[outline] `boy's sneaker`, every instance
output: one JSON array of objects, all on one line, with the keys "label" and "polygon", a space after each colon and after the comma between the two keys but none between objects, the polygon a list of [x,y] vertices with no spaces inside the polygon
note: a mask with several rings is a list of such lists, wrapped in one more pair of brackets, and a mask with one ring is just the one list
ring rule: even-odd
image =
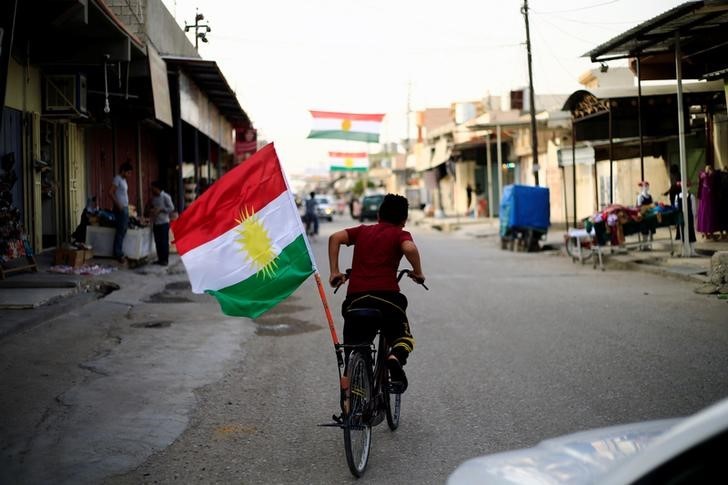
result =
[{"label": "boy's sneaker", "polygon": [[387,358],[386,363],[390,376],[391,393],[400,394],[404,392],[408,386],[406,375],[401,364],[397,358],[391,355]]}]

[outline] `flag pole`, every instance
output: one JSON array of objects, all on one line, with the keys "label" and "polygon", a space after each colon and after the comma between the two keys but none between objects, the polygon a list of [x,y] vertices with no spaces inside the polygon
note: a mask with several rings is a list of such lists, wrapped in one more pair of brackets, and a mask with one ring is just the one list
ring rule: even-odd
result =
[{"label": "flag pole", "polygon": [[336,361],[339,365],[339,376],[341,384],[341,388],[344,389],[347,387],[348,380],[344,381],[345,378],[341,372],[344,368],[344,350],[341,346],[338,335],[336,335],[336,328],[334,325],[334,320],[329,303],[326,299],[326,294],[323,283],[321,283],[321,276],[317,270],[313,275],[316,280],[316,285],[318,288],[322,303],[324,307],[324,312],[326,315],[326,320],[329,325],[329,332],[331,332],[331,339],[334,343],[334,348],[336,352]]},{"label": "flag pole", "polygon": [[320,275],[317,270],[314,274],[315,279],[322,302],[329,327],[333,343],[337,348],[340,344],[336,331],[335,326],[330,308],[327,301],[324,289]]}]

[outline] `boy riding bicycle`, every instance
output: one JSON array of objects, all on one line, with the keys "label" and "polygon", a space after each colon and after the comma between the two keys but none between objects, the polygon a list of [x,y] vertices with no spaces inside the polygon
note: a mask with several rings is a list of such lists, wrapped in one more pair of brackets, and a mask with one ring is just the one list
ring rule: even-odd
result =
[{"label": "boy riding bicycle", "polygon": [[[379,208],[377,224],[352,227],[332,234],[329,239],[330,284],[335,287],[344,282],[348,277],[339,270],[339,254],[341,245],[354,245],[352,265],[346,298],[342,305],[342,314],[344,318],[344,345],[351,345],[372,342],[378,329],[384,334],[391,346],[391,352],[386,361],[390,374],[393,389],[403,393],[407,386],[407,380],[403,368],[409,354],[414,349],[414,339],[411,333],[406,313],[407,299],[399,290],[397,272],[400,261],[403,255],[413,267],[408,276],[420,284],[426,280],[422,271],[419,252],[409,232],[403,230],[408,217],[408,200],[401,195],[387,194]],[[377,308],[383,315],[379,325],[363,325],[361,321],[348,318],[348,311],[355,308]]]}]

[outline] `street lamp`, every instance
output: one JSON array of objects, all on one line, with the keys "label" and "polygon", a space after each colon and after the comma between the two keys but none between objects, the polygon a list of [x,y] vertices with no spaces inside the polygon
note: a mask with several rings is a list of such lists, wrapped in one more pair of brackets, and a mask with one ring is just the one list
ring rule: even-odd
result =
[{"label": "street lamp", "polygon": [[195,49],[199,48],[198,47],[198,40],[202,40],[202,42],[207,43],[208,41],[206,34],[212,31],[209,24],[203,24],[200,22],[204,20],[204,15],[196,11],[195,20],[194,24],[189,25],[185,22],[184,32],[188,32],[190,30],[194,29],[195,35]]}]

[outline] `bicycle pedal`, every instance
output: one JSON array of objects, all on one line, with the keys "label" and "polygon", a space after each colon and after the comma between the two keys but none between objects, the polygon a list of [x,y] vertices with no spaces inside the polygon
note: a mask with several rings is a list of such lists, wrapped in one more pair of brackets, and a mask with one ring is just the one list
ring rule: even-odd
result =
[{"label": "bicycle pedal", "polygon": [[323,427],[332,427],[343,428],[345,425],[342,423],[335,422],[333,423],[325,423],[319,424],[316,426]]}]

